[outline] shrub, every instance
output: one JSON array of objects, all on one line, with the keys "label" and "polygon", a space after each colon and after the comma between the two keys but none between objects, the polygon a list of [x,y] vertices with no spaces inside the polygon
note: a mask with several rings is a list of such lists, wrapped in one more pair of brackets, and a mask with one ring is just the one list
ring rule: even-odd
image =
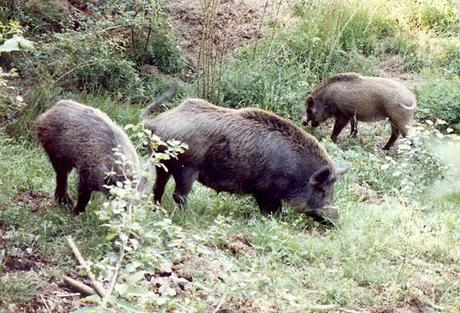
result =
[{"label": "shrub", "polygon": [[460,78],[451,78],[453,79],[435,78],[431,79],[415,89],[419,108],[416,115],[418,119],[422,120],[429,119],[441,119],[447,121],[449,126],[454,126],[458,128],[457,131],[460,131]]}]

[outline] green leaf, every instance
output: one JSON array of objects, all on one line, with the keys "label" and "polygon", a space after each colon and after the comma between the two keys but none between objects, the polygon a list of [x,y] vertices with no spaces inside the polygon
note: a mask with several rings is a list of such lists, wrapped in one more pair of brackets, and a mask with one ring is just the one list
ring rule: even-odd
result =
[{"label": "green leaf", "polygon": [[131,297],[138,297],[151,298],[155,296],[155,294],[152,290],[151,292],[147,287],[137,287],[135,288],[128,288],[128,290],[126,292],[126,296]]},{"label": "green leaf", "polygon": [[132,285],[138,282],[143,279],[144,279],[144,277],[147,272],[145,271],[139,271],[131,275],[127,278],[127,281],[128,285]]},{"label": "green leaf", "polygon": [[0,47],[0,52],[5,52],[18,51],[22,49],[28,50],[32,50],[34,48],[33,44],[34,44],[32,41],[28,40],[21,36],[16,35],[11,38],[5,41]]}]

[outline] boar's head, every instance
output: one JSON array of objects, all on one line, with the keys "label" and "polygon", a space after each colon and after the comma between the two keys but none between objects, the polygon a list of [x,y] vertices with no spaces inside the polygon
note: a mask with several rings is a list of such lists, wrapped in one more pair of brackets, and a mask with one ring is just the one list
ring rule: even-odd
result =
[{"label": "boar's head", "polygon": [[349,166],[335,171],[328,166],[324,166],[311,175],[306,187],[301,193],[296,195],[290,202],[296,212],[304,213],[321,222],[330,222],[334,224],[338,223],[339,218],[337,210],[333,202],[333,186],[337,179],[349,170]]},{"label": "boar's head", "polygon": [[331,117],[332,115],[324,104],[319,101],[315,100],[312,96],[308,96],[305,101],[305,109],[304,114],[302,118],[302,123],[305,127],[310,122],[313,127],[316,127]]}]

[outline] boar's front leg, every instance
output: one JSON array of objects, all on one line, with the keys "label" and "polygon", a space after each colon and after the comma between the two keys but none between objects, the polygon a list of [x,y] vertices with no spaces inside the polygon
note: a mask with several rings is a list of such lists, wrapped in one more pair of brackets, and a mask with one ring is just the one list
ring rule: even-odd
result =
[{"label": "boar's front leg", "polygon": [[87,205],[90,199],[91,195],[91,190],[87,185],[85,181],[80,178],[78,189],[78,198],[77,203],[74,209],[74,213],[77,215],[82,212],[84,212]]},{"label": "boar's front leg", "polygon": [[273,214],[280,213],[282,208],[282,201],[279,199],[273,198],[269,196],[265,195],[255,195],[255,198],[260,209],[262,213],[267,214]]},{"label": "boar's front leg", "polygon": [[198,177],[199,172],[195,168],[191,167],[185,167],[172,173],[176,184],[174,194],[173,192],[173,197],[176,203],[183,208],[187,206],[187,197],[191,189],[194,182]]},{"label": "boar's front leg", "polygon": [[73,207],[73,202],[68,192],[68,176],[73,166],[68,165],[64,160],[59,160],[50,158],[54,169],[56,173],[56,183],[55,196],[54,194],[55,199],[59,204],[63,204],[71,208]]},{"label": "boar's front leg", "polygon": [[387,150],[391,148],[394,144],[395,142],[398,138],[400,134],[400,130],[395,126],[392,123],[391,126],[392,132],[390,137],[388,141],[384,147],[383,146],[383,150]]},{"label": "boar's front leg", "polygon": [[165,190],[165,187],[171,175],[170,172],[169,172],[164,169],[160,167],[157,167],[156,172],[156,178],[154,187],[153,191],[154,195],[154,202],[160,204]]},{"label": "boar's front leg", "polygon": [[56,201],[60,204],[64,204],[70,208],[73,206],[73,202],[67,190],[67,186],[68,176],[70,170],[60,170],[56,172],[56,184],[55,197]]},{"label": "boar's front leg", "polygon": [[339,135],[343,128],[347,125],[349,119],[343,116],[339,116],[336,120],[334,125],[333,130],[331,137],[332,141],[335,143],[336,143],[338,135]]}]

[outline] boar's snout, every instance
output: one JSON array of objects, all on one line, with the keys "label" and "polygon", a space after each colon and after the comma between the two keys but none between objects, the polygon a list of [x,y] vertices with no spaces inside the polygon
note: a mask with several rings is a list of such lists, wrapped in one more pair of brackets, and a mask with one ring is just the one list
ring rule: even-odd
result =
[{"label": "boar's snout", "polygon": [[338,225],[339,221],[339,217],[337,209],[335,206],[326,206],[319,209],[312,210],[305,212],[308,215],[314,219],[322,223],[329,224]]}]

